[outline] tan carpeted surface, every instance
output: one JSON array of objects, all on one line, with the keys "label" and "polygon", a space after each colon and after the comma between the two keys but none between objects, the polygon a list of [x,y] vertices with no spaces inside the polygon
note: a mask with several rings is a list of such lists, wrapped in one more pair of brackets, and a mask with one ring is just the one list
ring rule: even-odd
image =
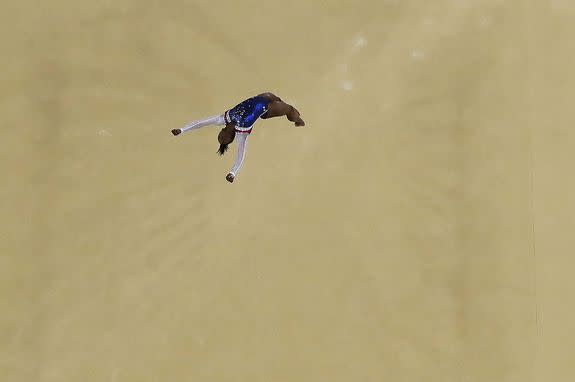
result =
[{"label": "tan carpeted surface", "polygon": [[[575,3],[563,0],[532,2],[492,0],[246,1],[123,0],[97,1],[10,1],[0,5],[2,59],[0,97],[1,158],[0,303],[0,380],[8,382],[133,382],[179,381],[218,382],[345,382],[374,381],[479,382],[572,381],[575,316],[572,275],[575,221],[573,108]],[[244,168],[233,185],[223,180],[236,153],[217,158],[217,128],[208,128],[175,138],[168,131],[192,120],[219,113],[247,97],[269,89],[299,108],[308,126],[297,130],[285,120],[258,121],[251,137]]]}]

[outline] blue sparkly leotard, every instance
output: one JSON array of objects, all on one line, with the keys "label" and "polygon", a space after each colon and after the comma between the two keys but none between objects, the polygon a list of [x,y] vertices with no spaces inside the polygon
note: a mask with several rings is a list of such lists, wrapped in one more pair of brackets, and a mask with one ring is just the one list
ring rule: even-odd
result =
[{"label": "blue sparkly leotard", "polygon": [[243,101],[225,113],[225,119],[227,123],[234,123],[237,132],[250,133],[253,125],[256,121],[259,118],[267,112],[270,101],[268,98],[264,97],[256,96]]}]

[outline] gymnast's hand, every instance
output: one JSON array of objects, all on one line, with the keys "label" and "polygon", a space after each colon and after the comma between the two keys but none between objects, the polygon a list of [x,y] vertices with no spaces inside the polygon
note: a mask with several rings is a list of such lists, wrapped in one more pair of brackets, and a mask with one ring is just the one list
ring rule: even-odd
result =
[{"label": "gymnast's hand", "polygon": [[226,180],[231,183],[233,183],[235,177],[234,174],[230,173],[228,173],[226,177]]}]

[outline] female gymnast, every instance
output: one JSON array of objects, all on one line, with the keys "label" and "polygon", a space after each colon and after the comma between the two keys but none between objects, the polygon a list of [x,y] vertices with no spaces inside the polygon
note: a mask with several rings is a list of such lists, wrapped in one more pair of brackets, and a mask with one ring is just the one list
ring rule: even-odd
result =
[{"label": "female gymnast", "polygon": [[227,151],[228,145],[237,138],[238,147],[236,159],[234,165],[226,177],[227,182],[233,182],[241,167],[244,159],[247,145],[247,139],[252,130],[252,127],[258,118],[267,119],[275,117],[286,116],[289,121],[293,122],[295,126],[305,126],[305,123],[301,117],[297,109],[281,100],[280,98],[273,94],[269,93],[263,93],[243,101],[231,109],[220,115],[197,121],[192,122],[181,128],[175,129],[171,131],[174,136],[180,135],[181,133],[211,125],[220,126],[226,125],[218,134],[218,141],[220,145],[218,152],[221,156]]}]

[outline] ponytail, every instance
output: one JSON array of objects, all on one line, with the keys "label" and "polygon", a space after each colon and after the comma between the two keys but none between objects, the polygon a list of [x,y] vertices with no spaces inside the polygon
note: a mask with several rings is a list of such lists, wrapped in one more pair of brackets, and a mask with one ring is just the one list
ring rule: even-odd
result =
[{"label": "ponytail", "polygon": [[220,146],[217,152],[218,152],[220,156],[224,155],[224,154],[228,149],[229,144],[220,144]]},{"label": "ponytail", "polygon": [[218,141],[220,145],[217,152],[221,157],[228,149],[229,144],[233,142],[235,138],[236,133],[233,124],[227,124],[225,128],[220,131],[218,135]]}]

